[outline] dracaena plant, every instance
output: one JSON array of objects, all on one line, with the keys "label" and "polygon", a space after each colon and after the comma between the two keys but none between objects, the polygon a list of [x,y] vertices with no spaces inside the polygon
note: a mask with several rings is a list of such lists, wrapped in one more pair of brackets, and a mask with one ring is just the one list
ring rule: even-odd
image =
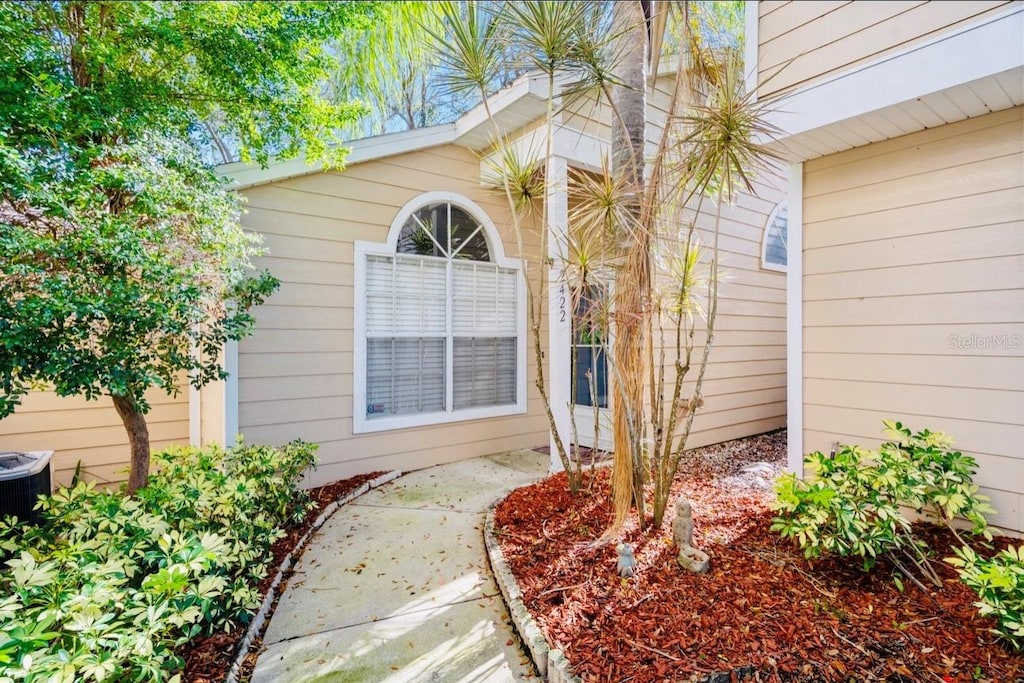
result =
[{"label": "dracaena plant", "polygon": [[[665,3],[674,18],[667,22],[678,33],[674,44],[687,46],[669,90],[669,109],[653,158],[645,158],[643,150],[646,31],[639,2],[595,3],[530,2],[506,4],[502,11],[486,12],[473,3],[446,5],[446,33],[437,36],[452,88],[475,89],[494,125],[490,175],[497,190],[507,198],[520,257],[550,259],[528,277],[528,305],[540,390],[559,456],[574,491],[582,482],[578,450],[561,441],[547,389],[540,334],[549,287],[558,287],[573,306],[592,297],[593,290],[616,283],[607,301],[589,309],[587,326],[616,339],[608,369],[613,398],[615,532],[634,506],[642,526],[646,512],[645,488],[653,483],[655,528],[663,523],[671,481],[680,465],[696,411],[703,403],[702,391],[717,311],[720,208],[740,189],[752,190],[752,177],[764,168],[768,152],[758,141],[774,132],[764,121],[766,106],[743,92],[740,64],[734,46],[710,45],[693,32],[689,3]],[[545,126],[524,160],[520,146],[510,144],[491,115],[489,90],[500,61],[498,39],[518,43],[530,66],[547,78],[548,92]],[[568,179],[552,174],[557,117],[603,110],[612,129],[611,152],[598,171],[570,171]],[[567,188],[570,195],[569,227],[564,235],[549,235],[548,203],[534,200]],[[532,229],[531,217],[539,224],[539,250],[526,250],[524,236]],[[697,229],[697,215],[712,213],[711,230]]]},{"label": "dracaena plant", "polygon": [[[516,249],[520,258],[539,257],[544,262],[550,250],[546,228],[549,209],[544,197],[548,188],[563,179],[552,178],[546,169],[553,152],[552,128],[547,125],[540,149],[531,149],[529,157],[519,154],[496,122],[491,109],[492,90],[499,75],[510,66],[502,60],[511,53],[518,62],[512,69],[526,65],[539,71],[547,80],[546,121],[551,122],[560,108],[556,86],[570,70],[578,76],[571,92],[581,92],[608,71],[599,64],[605,57],[600,48],[603,38],[595,31],[600,22],[597,4],[546,1],[542,2],[493,4],[448,2],[440,4],[444,28],[430,33],[437,45],[446,88],[451,93],[472,93],[482,98],[482,105],[492,127],[492,148],[498,152],[490,158],[488,175],[509,206]],[[549,285],[547,268],[542,265],[527,274],[526,285],[528,319],[537,374],[536,384],[545,408],[557,452],[573,492],[582,486],[582,469],[578,450],[573,453],[558,432],[546,382],[541,331]],[[541,227],[537,251],[527,249],[527,235],[536,223]]]}]

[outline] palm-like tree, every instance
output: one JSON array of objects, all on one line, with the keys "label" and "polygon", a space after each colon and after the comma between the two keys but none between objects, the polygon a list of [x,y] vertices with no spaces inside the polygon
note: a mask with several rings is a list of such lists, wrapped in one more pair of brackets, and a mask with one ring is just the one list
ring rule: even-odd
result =
[{"label": "palm-like tree", "polygon": [[616,288],[613,310],[616,341],[613,350],[616,382],[612,407],[614,448],[613,475],[613,496],[616,515],[613,528],[620,526],[628,514],[631,504],[635,505],[642,525],[644,518],[644,466],[637,426],[644,411],[644,333],[650,309],[651,269],[651,233],[641,227],[641,218],[644,190],[644,148],[647,116],[646,105],[646,90],[651,2],[647,0],[623,0],[612,4],[612,71],[611,102],[613,111],[611,148],[612,172],[618,176],[625,190],[622,198],[624,225],[620,226],[624,262],[620,275],[621,280],[630,284]]},{"label": "palm-like tree", "polygon": [[[653,484],[654,526],[662,524],[670,488],[698,409],[717,316],[718,227],[722,206],[740,186],[752,190],[750,175],[766,153],[755,140],[768,131],[762,123],[762,108],[743,93],[740,62],[732,57],[736,46],[701,43],[686,2],[673,3],[674,21],[651,15],[652,2],[624,0],[609,5],[545,1],[508,3],[500,13],[480,13],[471,2],[463,8],[444,2],[445,34],[436,36],[448,47],[442,55],[452,89],[476,90],[489,114],[487,87],[501,68],[502,52],[510,42],[518,44],[517,54],[531,56],[529,65],[547,75],[550,87],[545,160],[551,159],[555,112],[570,107],[574,97],[598,97],[611,110],[611,159],[602,173],[576,173],[571,180],[575,199],[564,273],[574,301],[587,294],[603,273],[615,273],[615,294],[596,325],[612,330],[615,340],[609,371],[613,389],[613,483],[614,521],[603,538],[608,541],[618,533],[635,505],[641,525],[645,523],[645,486]],[[680,31],[673,44],[682,46],[665,124],[661,128],[655,152],[645,165],[647,68],[651,29],[667,23]],[[498,154],[496,178],[512,212],[515,234],[524,257],[522,209],[544,194],[536,186],[541,164],[519,160],[514,154]],[[541,395],[554,432],[553,410],[544,383],[541,329],[546,267],[529,289],[529,310]],[[714,203],[714,224],[703,248],[695,215]],[[580,486],[580,468],[570,461],[564,444],[555,441],[573,488]],[[576,83],[556,90],[557,74],[573,72]],[[508,147],[495,125],[495,150]],[[698,331],[705,332],[703,346],[696,345]]]}]

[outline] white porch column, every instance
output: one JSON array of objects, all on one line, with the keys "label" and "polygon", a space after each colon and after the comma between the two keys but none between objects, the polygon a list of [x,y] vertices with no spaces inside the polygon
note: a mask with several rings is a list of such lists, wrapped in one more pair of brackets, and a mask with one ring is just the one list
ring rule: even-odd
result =
[{"label": "white porch column", "polygon": [[787,247],[787,459],[787,468],[799,476],[803,475],[803,317],[803,249],[802,245],[803,229],[802,203],[803,189],[803,163],[794,163],[789,166]]},{"label": "white porch column", "polygon": [[[547,387],[556,430],[567,450],[571,439],[570,406],[571,321],[572,313],[570,298],[563,277],[563,264],[567,255],[568,202],[567,191],[567,163],[563,157],[551,157],[547,164],[547,186],[546,193],[549,267],[548,274],[548,366]],[[550,438],[550,472],[557,472],[563,469],[555,444],[555,438],[553,432]]]}]

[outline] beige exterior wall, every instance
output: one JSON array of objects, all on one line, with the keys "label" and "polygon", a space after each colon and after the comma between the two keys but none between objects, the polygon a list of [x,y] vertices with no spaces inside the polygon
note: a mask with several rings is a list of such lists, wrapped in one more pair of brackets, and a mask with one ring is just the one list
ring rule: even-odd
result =
[{"label": "beige exterior wall", "polygon": [[[429,191],[455,192],[479,204],[503,233],[506,257],[518,257],[505,200],[480,184],[480,162],[472,152],[458,146],[444,146],[353,165],[339,173],[318,173],[242,190],[249,203],[244,226],[263,235],[268,253],[257,261],[282,280],[282,288],[256,312],[256,335],[238,344],[238,430],[251,443],[281,444],[298,437],[320,443],[321,466],[308,482],[313,485],[376,469],[409,469],[518,448],[547,445],[549,427],[534,383],[537,371],[528,338],[527,414],[353,435],[354,297],[354,241],[383,242],[399,209],[416,196]],[[784,275],[759,268],[765,219],[782,193],[768,181],[763,199],[745,196],[724,212],[723,263],[730,273],[723,283],[718,342],[707,378],[708,403],[698,422],[690,445],[700,445],[770,430],[785,425]],[[108,398],[93,403],[41,393],[29,396],[17,414],[0,422],[0,448],[16,450],[54,449],[54,479],[66,484],[80,459],[90,478],[117,483],[125,478],[129,452],[125,432]],[[154,449],[190,441],[188,387],[174,399],[153,393],[149,420]],[[201,443],[219,442],[225,425],[223,384],[217,383],[199,392],[200,404],[192,409]],[[607,135],[606,110],[593,110],[576,119],[598,136]],[[535,255],[539,236],[534,229],[525,247]],[[665,119],[657,110],[665,95],[655,97],[654,121]],[[547,345],[547,320],[542,321],[543,347]],[[653,129],[648,146],[657,140]]]},{"label": "beige exterior wall", "polygon": [[806,162],[804,166],[804,451],[826,450],[833,442],[879,444],[882,418],[897,418],[910,426],[948,432],[957,439],[957,447],[977,458],[980,468],[977,479],[998,509],[997,524],[1024,531],[1024,288],[1024,108],[1019,107]]},{"label": "beige exterior wall", "polygon": [[249,442],[279,444],[298,438],[320,443],[320,466],[309,482],[315,485],[363,472],[394,468],[406,470],[514,449],[547,444],[547,425],[534,384],[532,345],[527,355],[528,414],[353,435],[354,293],[354,241],[385,242],[392,222],[405,203],[428,191],[447,191],[465,196],[480,206],[503,233],[506,257],[518,257],[505,200],[480,184],[480,162],[468,149],[445,146],[352,165],[341,172],[319,173],[243,190],[249,205],[242,224],[263,235],[268,254],[259,261],[282,281],[281,289],[256,311],[256,335],[239,343],[239,430]]},{"label": "beige exterior wall", "polygon": [[[45,450],[55,451],[51,463],[51,480],[54,486],[69,484],[80,461],[83,478],[105,484],[116,484],[126,480],[130,454],[126,431],[108,396],[91,402],[79,397],[58,397],[52,392],[35,392],[26,396],[16,412],[0,421],[0,450],[28,451]],[[158,391],[152,391],[146,395],[152,407],[147,419],[153,452],[172,445],[189,443],[189,412],[187,387],[175,398]]]},{"label": "beige exterior wall", "polygon": [[[739,192],[732,205],[723,205],[719,226],[719,307],[714,341],[702,390],[705,402],[695,418],[687,447],[698,447],[786,427],[786,273],[762,267],[761,255],[767,220],[776,205],[785,198],[785,180],[781,168],[761,171],[755,182],[755,193]],[[668,117],[674,77],[661,77],[649,97],[647,154],[654,155],[660,142],[661,129]],[[710,250],[714,240],[715,206],[705,200],[697,224],[705,250]],[[688,374],[689,382],[696,378],[696,368]]]},{"label": "beige exterior wall", "polygon": [[801,0],[786,2],[758,2],[758,95],[763,97],[802,87],[835,74],[950,32],[1006,9],[1013,2],[982,0],[963,1],[875,0],[837,1],[827,0]]},{"label": "beige exterior wall", "polygon": [[[719,307],[714,341],[702,391],[706,402],[695,418],[687,447],[697,447],[786,427],[786,274],[779,271],[764,269],[761,262],[761,248],[768,216],[784,196],[779,176],[770,176],[757,183],[757,196],[744,193],[738,196],[734,206],[723,206],[720,228],[720,260]],[[714,207],[706,205],[698,221],[704,248],[709,251],[713,243]],[[691,381],[697,376],[695,367],[688,376]]]}]

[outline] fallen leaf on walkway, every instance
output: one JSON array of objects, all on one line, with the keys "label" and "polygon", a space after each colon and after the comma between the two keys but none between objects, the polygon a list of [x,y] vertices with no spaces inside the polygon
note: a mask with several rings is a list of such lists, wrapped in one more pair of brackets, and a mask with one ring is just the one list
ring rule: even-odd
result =
[{"label": "fallen leaf on walkway", "polygon": [[[193,639],[179,654],[186,660],[182,678],[183,683],[218,683],[224,680],[234,660],[238,646],[246,632],[246,625],[240,625],[228,633],[219,633],[208,637]],[[310,490],[309,494],[314,507],[307,513],[302,522],[286,530],[284,536],[276,541],[271,548],[271,560],[268,565],[266,575],[257,588],[262,599],[266,594],[270,585],[285,557],[291,553],[325,508],[369,481],[376,479],[386,473],[378,471],[342,480]],[[255,664],[260,642],[259,638],[254,644],[242,668],[242,675],[249,676]]]}]

